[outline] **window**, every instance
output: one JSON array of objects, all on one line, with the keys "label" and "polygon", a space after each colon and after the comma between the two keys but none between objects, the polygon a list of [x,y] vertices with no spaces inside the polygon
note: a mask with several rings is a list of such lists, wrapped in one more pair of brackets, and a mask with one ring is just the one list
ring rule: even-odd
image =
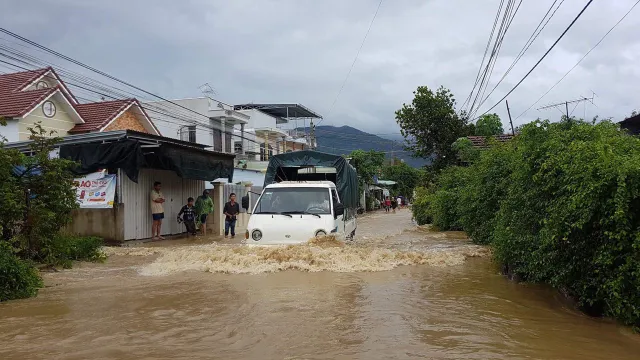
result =
[{"label": "window", "polygon": [[266,161],[266,157],[265,146],[264,144],[260,144],[260,161]]},{"label": "window", "polygon": [[255,214],[276,214],[280,213],[291,214],[313,214],[322,215],[331,214],[330,195],[326,188],[297,188],[278,188],[268,189],[260,198],[256,207]]},{"label": "window", "polygon": [[197,126],[194,125],[190,126],[185,126],[181,128],[180,133],[180,140],[191,142],[196,142],[196,127]]},{"label": "window", "polygon": [[222,152],[222,131],[219,129],[214,129],[212,130],[213,136],[213,145],[214,151],[221,152]]},{"label": "window", "polygon": [[268,156],[269,154],[269,158],[271,158],[273,155],[273,148],[270,144],[268,147],[269,151]]},{"label": "window", "polygon": [[195,143],[196,141],[196,127],[194,124],[193,126],[189,126],[187,127],[188,135],[188,141],[191,142]]}]

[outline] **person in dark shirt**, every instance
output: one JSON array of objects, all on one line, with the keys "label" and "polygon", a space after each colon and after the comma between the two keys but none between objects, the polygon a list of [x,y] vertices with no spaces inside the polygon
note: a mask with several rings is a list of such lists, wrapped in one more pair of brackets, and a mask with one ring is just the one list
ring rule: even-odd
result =
[{"label": "person in dark shirt", "polygon": [[182,207],[178,214],[178,222],[184,222],[188,233],[194,236],[196,235],[195,215],[194,198],[190,197],[187,200],[187,204]]},{"label": "person in dark shirt", "polygon": [[230,201],[225,204],[223,211],[225,215],[225,238],[231,233],[231,237],[234,238],[235,236],[235,227],[237,219],[237,215],[239,214],[240,210],[239,204],[236,201],[236,194],[231,192],[230,197]]}]

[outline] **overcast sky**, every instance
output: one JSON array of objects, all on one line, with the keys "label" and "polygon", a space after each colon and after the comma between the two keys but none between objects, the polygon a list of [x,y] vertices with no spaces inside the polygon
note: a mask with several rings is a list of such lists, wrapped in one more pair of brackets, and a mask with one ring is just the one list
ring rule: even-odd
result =
[{"label": "overcast sky", "polygon": [[[202,95],[198,87],[207,82],[215,88],[219,100],[231,103],[298,102],[325,116],[324,124],[349,125],[373,133],[392,133],[398,131],[393,112],[412,99],[412,92],[419,85],[450,87],[460,106],[469,93],[477,73],[500,0],[388,0],[384,1],[354,69],[332,112],[328,113],[361,43],[379,0],[198,0],[164,1],[157,0],[101,1],[73,0],[3,0],[0,21],[2,27],[165,97],[182,98]],[[575,99],[596,92],[595,105],[579,104],[573,115],[611,117],[618,122],[640,106],[640,10],[639,5],[627,19],[559,85],[528,113],[516,120],[516,126],[542,116],[557,120],[561,113],[556,110],[534,110],[543,105]],[[514,119],[544,93],[626,13],[636,0],[596,0],[554,50],[521,86],[508,98]],[[588,0],[566,0],[539,38],[480,110],[486,110],[503,96],[532,67]],[[506,36],[489,87],[489,91],[511,63],[554,0],[525,0]],[[506,107],[502,104],[495,109],[508,130]],[[16,46],[6,42],[7,36],[0,33],[0,43]],[[67,63],[58,60],[58,64],[79,71]],[[98,75],[83,71],[87,75],[99,79]]]}]

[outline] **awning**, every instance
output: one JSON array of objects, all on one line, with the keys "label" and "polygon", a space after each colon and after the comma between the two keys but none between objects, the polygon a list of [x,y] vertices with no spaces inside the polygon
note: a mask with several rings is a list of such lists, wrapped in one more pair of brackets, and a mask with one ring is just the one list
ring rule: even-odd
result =
[{"label": "awning", "polygon": [[381,185],[392,186],[390,185],[395,185],[396,183],[395,181],[387,180],[379,180],[378,179],[377,184]]},{"label": "awning", "polygon": [[73,145],[62,145],[60,151],[60,157],[72,160],[81,163],[75,170],[77,174],[87,174],[105,168],[118,168],[123,170],[131,180],[137,183],[139,169],[148,168],[174,171],[181,178],[210,181],[219,178],[227,178],[231,182],[233,175],[233,155],[222,156],[216,153],[191,147],[183,147],[176,144],[160,143],[154,146],[142,145],[138,140],[125,139],[116,142],[108,143],[89,143]]}]

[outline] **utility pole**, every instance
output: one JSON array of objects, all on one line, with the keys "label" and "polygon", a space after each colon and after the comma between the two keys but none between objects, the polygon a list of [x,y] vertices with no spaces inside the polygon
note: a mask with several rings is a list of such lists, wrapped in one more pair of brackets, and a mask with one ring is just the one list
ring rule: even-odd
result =
[{"label": "utility pole", "polygon": [[508,104],[508,100],[505,100],[508,113],[510,123],[512,131],[512,135],[516,136],[515,135],[515,130],[513,124],[511,115],[509,106]]},{"label": "utility pole", "polygon": [[315,126],[313,123],[313,120],[311,120],[310,123],[310,146],[312,150],[315,150],[316,148]]}]

